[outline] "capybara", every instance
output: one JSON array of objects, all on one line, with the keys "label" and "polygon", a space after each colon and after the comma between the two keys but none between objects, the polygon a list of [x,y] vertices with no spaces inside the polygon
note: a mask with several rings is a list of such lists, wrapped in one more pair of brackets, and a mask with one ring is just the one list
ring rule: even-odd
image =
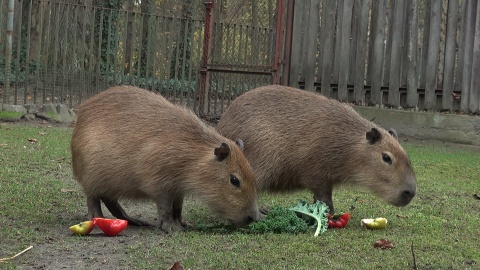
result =
[{"label": "capybara", "polygon": [[76,122],[71,141],[72,165],[74,175],[86,194],[89,217],[102,217],[101,200],[114,217],[127,220],[134,225],[145,225],[149,224],[127,215],[118,202],[119,199],[151,199],[157,204],[160,228],[166,232],[183,228],[181,214],[184,197],[189,194],[204,202],[214,213],[238,226],[243,226],[261,217],[257,204],[257,192],[252,170],[242,150],[243,144],[239,139],[236,143],[220,135],[214,128],[207,125],[190,110],[185,107],[172,104],[161,96],[152,92],[131,86],[117,86],[106,90],[80,103]]},{"label": "capybara", "polygon": [[356,184],[366,187],[389,203],[398,206],[406,206],[416,194],[416,178],[409,157],[399,143],[396,132],[392,130],[388,131],[367,120],[358,114],[351,106],[315,93],[279,85],[271,85],[257,88],[249,91],[236,98],[221,118],[216,127],[221,134],[229,138],[242,138],[245,144],[244,152],[253,169],[258,191],[291,191],[303,188],[311,190],[314,195],[314,200],[321,200],[329,206],[330,213],[334,213],[332,189],[341,184]]}]

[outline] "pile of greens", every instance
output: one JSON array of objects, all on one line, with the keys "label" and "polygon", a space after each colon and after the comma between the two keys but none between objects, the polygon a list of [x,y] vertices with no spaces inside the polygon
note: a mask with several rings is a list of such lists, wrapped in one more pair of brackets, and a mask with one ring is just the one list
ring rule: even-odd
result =
[{"label": "pile of greens", "polygon": [[327,230],[328,226],[328,217],[327,217],[329,209],[325,203],[318,201],[312,204],[309,204],[304,201],[300,201],[296,206],[288,208],[277,206],[272,207],[264,219],[250,225],[249,230],[250,233],[264,233],[268,232],[279,233],[303,233],[307,231],[310,226],[316,228],[314,235],[315,237]]},{"label": "pile of greens", "polygon": [[[312,204],[309,204],[304,201],[300,201],[296,206],[288,208],[281,206],[273,206],[263,220],[253,223],[246,227],[239,230],[243,232],[255,234],[272,233],[306,233],[310,227],[315,229],[314,237],[327,230],[328,226],[328,217],[327,217],[329,209],[327,205],[320,201],[318,201]],[[197,229],[201,231],[208,231],[212,232],[223,233],[235,230],[232,226],[226,226],[224,225],[211,227],[207,226],[197,226]]]},{"label": "pile of greens", "polygon": [[251,233],[255,233],[260,234],[269,232],[278,233],[304,233],[308,231],[308,226],[306,222],[301,218],[296,215],[296,213],[288,208],[280,206],[273,206],[268,212],[268,213],[264,219],[254,223],[250,224],[247,229]]}]

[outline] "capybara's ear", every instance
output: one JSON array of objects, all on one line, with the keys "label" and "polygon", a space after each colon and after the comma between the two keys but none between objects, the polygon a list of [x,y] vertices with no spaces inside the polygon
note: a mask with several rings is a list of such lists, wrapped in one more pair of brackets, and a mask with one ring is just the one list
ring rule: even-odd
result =
[{"label": "capybara's ear", "polygon": [[382,138],[381,133],[376,128],[372,128],[370,131],[366,132],[366,139],[371,143],[369,144],[374,144]]},{"label": "capybara's ear", "polygon": [[238,146],[239,146],[242,151],[244,150],[244,144],[242,140],[240,139],[236,139],[236,141],[235,141]]},{"label": "capybara's ear", "polygon": [[219,148],[215,148],[214,153],[217,157],[219,161],[222,161],[228,157],[230,153],[230,148],[227,143],[222,143]]},{"label": "capybara's ear", "polygon": [[396,131],[397,130],[395,130],[392,128],[391,127],[388,131],[389,134],[392,135],[398,142],[398,135]]}]

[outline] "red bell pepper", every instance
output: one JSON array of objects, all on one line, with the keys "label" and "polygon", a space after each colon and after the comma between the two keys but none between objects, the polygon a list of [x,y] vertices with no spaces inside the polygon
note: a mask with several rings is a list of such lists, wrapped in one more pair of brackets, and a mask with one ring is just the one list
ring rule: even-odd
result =
[{"label": "red bell pepper", "polygon": [[348,213],[342,213],[337,215],[331,216],[332,215],[328,214],[328,228],[343,228],[347,225],[350,218],[350,214]]},{"label": "red bell pepper", "polygon": [[118,219],[98,218],[93,218],[93,220],[94,224],[98,226],[107,236],[115,236],[125,229],[128,225],[128,221],[126,220]]}]

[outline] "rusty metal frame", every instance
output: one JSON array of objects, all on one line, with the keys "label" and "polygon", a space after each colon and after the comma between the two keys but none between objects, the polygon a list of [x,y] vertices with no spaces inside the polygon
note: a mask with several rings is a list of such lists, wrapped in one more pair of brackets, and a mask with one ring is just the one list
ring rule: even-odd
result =
[{"label": "rusty metal frame", "polygon": [[273,63],[267,66],[241,65],[242,66],[236,65],[214,64],[210,63],[210,57],[212,49],[213,38],[214,18],[215,0],[205,0],[205,21],[203,42],[202,49],[202,55],[199,72],[200,76],[199,80],[198,99],[198,113],[200,117],[205,117],[207,112],[209,94],[208,92],[209,86],[210,72],[216,72],[263,75],[272,75],[272,84],[277,84],[281,83],[280,77],[280,68],[285,62],[283,55],[283,37],[284,33],[283,28],[283,23],[285,11],[285,1],[291,2],[293,0],[277,0],[277,17],[274,58]]}]

